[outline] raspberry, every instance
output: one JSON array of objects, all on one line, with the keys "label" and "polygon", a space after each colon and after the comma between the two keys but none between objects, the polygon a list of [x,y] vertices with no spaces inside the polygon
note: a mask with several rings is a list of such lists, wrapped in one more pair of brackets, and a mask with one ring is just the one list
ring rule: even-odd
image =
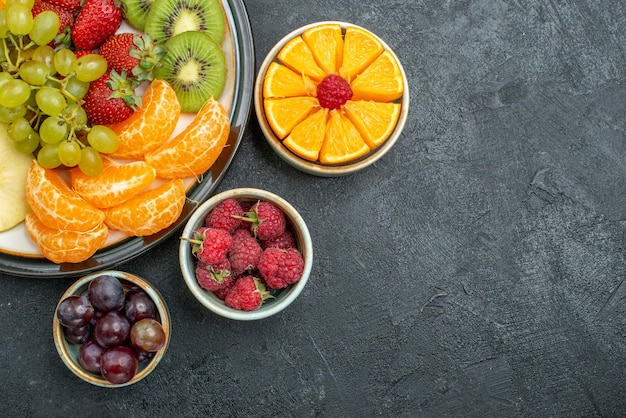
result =
[{"label": "raspberry", "polygon": [[222,229],[202,227],[195,231],[192,239],[187,240],[193,244],[192,252],[198,257],[198,259],[210,265],[214,265],[222,262],[226,258],[227,252],[232,242],[232,238],[228,231]]},{"label": "raspberry", "polygon": [[228,198],[217,204],[212,210],[207,217],[205,223],[207,227],[223,229],[227,230],[232,234],[235,230],[239,228],[242,222],[240,218],[244,215],[244,211],[238,201],[232,198]]},{"label": "raspberry", "polygon": [[232,281],[232,276],[230,272],[230,263],[227,258],[222,262],[215,265],[210,265],[200,260],[198,262],[196,266],[195,273],[198,283],[203,289],[215,292],[220,289],[228,287]]},{"label": "raspberry", "polygon": [[263,249],[274,247],[285,249],[290,248],[296,248],[296,244],[295,239],[291,231],[287,230],[284,233],[274,238],[260,242]]},{"label": "raspberry", "polygon": [[353,93],[348,83],[342,78],[332,74],[325,77],[317,87],[317,98],[321,106],[330,109],[337,109],[344,105],[349,100],[352,98]]},{"label": "raspberry", "polygon": [[243,221],[252,223],[251,230],[255,237],[262,241],[274,238],[284,233],[286,229],[286,220],[284,214],[280,208],[269,202],[260,201],[253,205],[249,211],[244,213]]},{"label": "raspberry", "polygon": [[258,262],[263,250],[258,242],[251,234],[248,230],[243,229],[239,229],[232,235],[232,243],[228,253],[228,258],[231,264],[231,269],[236,275],[247,271],[251,271],[256,269]]},{"label": "raspberry", "polygon": [[227,295],[224,300],[226,305],[232,308],[246,311],[250,311],[260,308],[265,299],[272,297],[266,289],[262,282],[252,276],[246,276],[237,280]]},{"label": "raspberry", "polygon": [[281,289],[300,280],[304,267],[304,261],[300,252],[295,248],[283,249],[272,247],[264,250],[258,264],[258,271],[269,288],[276,289]]}]

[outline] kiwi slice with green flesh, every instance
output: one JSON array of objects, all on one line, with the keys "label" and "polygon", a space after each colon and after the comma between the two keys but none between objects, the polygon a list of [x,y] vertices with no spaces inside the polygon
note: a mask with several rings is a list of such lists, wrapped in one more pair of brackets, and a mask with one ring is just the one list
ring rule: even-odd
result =
[{"label": "kiwi slice with green flesh", "polygon": [[186,31],[197,31],[207,33],[221,46],[225,35],[225,17],[220,0],[155,0],[146,17],[144,31],[157,43],[163,43],[172,37]]},{"label": "kiwi slice with green flesh", "polygon": [[148,13],[151,7],[155,0],[119,0],[122,4],[122,9],[124,17],[128,23],[137,29],[143,31],[145,26],[145,21]]},{"label": "kiwi slice with green flesh", "polygon": [[161,66],[154,72],[154,77],[168,81],[176,93],[183,112],[197,112],[207,100],[211,98],[218,99],[224,89],[227,71],[225,55],[220,46],[208,35],[202,32],[187,31],[174,36],[167,41],[164,46],[167,52],[160,62]]}]

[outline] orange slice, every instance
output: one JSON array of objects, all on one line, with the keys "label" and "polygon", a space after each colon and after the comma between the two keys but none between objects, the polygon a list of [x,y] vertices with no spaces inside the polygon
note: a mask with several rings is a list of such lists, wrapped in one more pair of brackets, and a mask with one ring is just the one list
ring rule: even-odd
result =
[{"label": "orange slice", "polygon": [[341,25],[330,23],[313,27],[307,30],[302,33],[302,38],[310,48],[317,63],[327,74],[337,74],[341,64],[343,52],[343,35]]},{"label": "orange slice", "polygon": [[178,219],[182,211],[186,197],[184,184],[181,179],[172,180],[138,195],[115,207],[104,209],[106,216],[105,223],[109,228],[119,230],[130,236],[144,236],[151,235],[168,227]]},{"label": "orange slice", "polygon": [[308,95],[315,91],[315,84],[308,79],[306,75],[296,73],[285,66],[273,61],[269,66],[264,80],[263,91],[264,97],[271,98],[275,97],[278,98],[300,96]]},{"label": "orange slice", "polygon": [[89,176],[83,173],[78,167],[71,170],[72,187],[76,192],[88,202],[99,208],[106,208],[118,205],[133,197],[149,186],[156,179],[156,170],[144,161],[135,161],[125,164],[121,164],[104,159],[104,167],[101,173],[95,176]]},{"label": "orange slice", "polygon": [[264,107],[267,119],[272,129],[280,139],[284,138],[291,132],[294,127],[308,116],[314,108],[319,107],[319,103],[315,97],[303,96],[305,97],[295,97],[280,99],[264,99]]},{"label": "orange slice", "polygon": [[403,95],[404,89],[403,79],[400,68],[396,60],[390,52],[386,50],[381,54],[353,80],[350,84],[353,94],[352,100],[371,100],[381,102],[389,102],[398,99]]},{"label": "orange slice", "polygon": [[117,158],[132,159],[142,158],[147,153],[154,150],[164,143],[174,131],[181,113],[181,107],[175,92],[169,83],[164,80],[157,79],[151,82],[142,98],[142,107],[124,121],[108,126],[118,135],[120,142],[118,149],[110,155]]},{"label": "orange slice", "polygon": [[29,204],[43,224],[50,228],[64,230],[70,230],[83,232],[91,230],[103,222],[105,213],[91,205],[70,188],[57,171],[46,169],[36,162],[29,167],[26,185],[26,196]]},{"label": "orange slice", "polygon": [[228,114],[217,100],[210,99],[203,106],[189,125],[179,134],[154,151],[146,154],[145,160],[156,169],[158,176],[166,179],[181,178],[192,176],[199,176],[209,169],[217,159],[226,143],[230,132],[230,122]]},{"label": "orange slice", "polygon": [[304,41],[301,36],[298,36],[286,43],[277,55],[278,60],[298,74],[303,74],[317,81],[321,81],[326,75],[325,71],[320,68],[317,64],[310,48]]},{"label": "orange slice", "polygon": [[343,107],[345,114],[358,130],[369,147],[374,149],[384,142],[391,134],[395,128],[398,119],[400,114],[401,105],[397,103],[385,103],[369,101],[348,101]]},{"label": "orange slice", "polygon": [[25,216],[24,225],[27,233],[30,238],[37,246],[45,257],[55,263],[78,263],[86,260],[92,256],[97,250],[103,247],[108,236],[108,229],[104,223],[99,224],[92,229],[82,232],[78,231],[55,229],[44,225],[34,212],[30,212]]},{"label": "orange slice", "polygon": [[349,82],[360,73],[368,66],[384,51],[384,47],[380,40],[371,33],[363,29],[356,27],[348,27],[345,32],[344,41],[342,66],[339,70],[339,75]]},{"label": "orange slice", "polygon": [[312,161],[318,160],[320,150],[324,141],[325,129],[328,116],[328,109],[323,108],[310,115],[296,126],[282,143],[294,153],[302,158]]},{"label": "orange slice", "polygon": [[320,151],[319,159],[322,164],[341,164],[362,157],[370,151],[369,147],[365,142],[356,128],[339,110],[332,110],[328,121],[325,138],[324,142]]}]

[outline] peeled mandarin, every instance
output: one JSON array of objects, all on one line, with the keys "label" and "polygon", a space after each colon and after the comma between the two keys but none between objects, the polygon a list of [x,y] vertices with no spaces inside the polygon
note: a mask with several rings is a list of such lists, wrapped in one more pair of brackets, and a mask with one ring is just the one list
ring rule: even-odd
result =
[{"label": "peeled mandarin", "polygon": [[264,105],[265,113],[269,124],[276,135],[281,139],[285,138],[295,126],[307,117],[314,109],[319,108],[319,103],[316,98],[307,96],[301,97],[294,97],[278,99],[274,98],[264,99]]},{"label": "peeled mandarin", "polygon": [[145,161],[155,168],[159,177],[169,179],[199,176],[209,169],[218,158],[228,139],[230,131],[230,120],[227,112],[217,100],[210,99],[203,106],[189,125],[179,134],[151,153],[146,154]]},{"label": "peeled mandarin", "polygon": [[387,103],[368,101],[348,101],[344,106],[345,115],[347,116],[361,134],[366,143],[371,149],[375,149],[387,139],[394,130],[400,114],[401,105],[397,103]]},{"label": "peeled mandarin", "polygon": [[319,153],[323,143],[325,135],[325,131],[328,115],[328,109],[322,108],[310,115],[297,125],[282,143],[291,151],[302,158],[312,161],[316,161],[319,157]]},{"label": "peeled mandarin", "polygon": [[338,24],[330,23],[312,27],[301,34],[302,38],[310,48],[317,63],[327,74],[337,74],[342,63],[343,49],[343,35],[341,26]]},{"label": "peeled mandarin", "polygon": [[384,51],[367,67],[350,83],[353,94],[352,100],[371,100],[381,102],[388,102],[393,101],[402,97],[404,90],[404,84],[402,75],[397,62],[393,56],[389,51]]},{"label": "peeled mandarin", "polygon": [[172,225],[179,217],[182,212],[186,197],[184,184],[181,179],[176,179],[144,192],[115,207],[104,209],[106,216],[105,223],[109,228],[121,231],[130,236],[146,236],[154,234]]},{"label": "peeled mandarin", "polygon": [[51,228],[43,224],[34,212],[30,212],[25,216],[24,225],[27,233],[30,238],[38,247],[44,257],[57,264],[64,263],[78,263],[86,260],[92,256],[99,249],[103,247],[108,236],[108,229],[104,223],[102,223],[87,231],[76,231]]},{"label": "peeled mandarin", "polygon": [[109,155],[116,158],[131,159],[141,158],[147,153],[154,150],[163,144],[171,135],[174,131],[181,113],[181,106],[174,90],[168,82],[158,79],[151,82],[142,98],[142,106],[128,118],[121,122],[109,126],[119,137],[120,144],[116,151]]},{"label": "peeled mandarin", "polygon": [[279,98],[312,95],[315,91],[315,85],[305,74],[297,73],[285,66],[273,61],[268,68],[264,81],[263,90],[263,96],[267,98]]},{"label": "peeled mandarin", "polygon": [[92,205],[71,189],[57,171],[45,168],[35,162],[29,168],[26,185],[26,197],[30,206],[44,225],[54,229],[79,231],[83,232],[91,230],[104,221],[104,213]]},{"label": "peeled mandarin", "polygon": [[370,148],[365,142],[356,128],[339,110],[331,110],[329,120],[327,126],[325,139],[320,152],[320,162],[324,164],[342,164],[360,158],[369,152]]},{"label": "peeled mandarin", "polygon": [[297,36],[286,43],[277,56],[278,60],[298,74],[303,74],[314,80],[319,82],[326,76],[326,72],[319,67],[316,62],[312,52],[308,45],[304,41],[301,36]]},{"label": "peeled mandarin", "polygon": [[384,47],[381,41],[368,31],[357,27],[348,27],[345,32],[344,39],[343,56],[342,65],[339,71],[339,75],[349,82],[351,80],[368,66],[384,51]]}]

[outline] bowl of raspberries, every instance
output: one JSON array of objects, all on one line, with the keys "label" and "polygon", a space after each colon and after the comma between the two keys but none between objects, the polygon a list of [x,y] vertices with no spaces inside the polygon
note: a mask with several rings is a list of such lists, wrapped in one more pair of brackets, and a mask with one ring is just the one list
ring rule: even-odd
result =
[{"label": "bowl of raspberries", "polygon": [[179,251],[181,271],[186,284],[197,300],[214,313],[234,320],[256,320],[268,317],[281,311],[297,298],[306,284],[312,267],[313,251],[310,234],[304,221],[294,207],[282,198],[268,191],[251,188],[239,188],[222,192],[212,197],[197,208],[188,221],[182,233]]}]

